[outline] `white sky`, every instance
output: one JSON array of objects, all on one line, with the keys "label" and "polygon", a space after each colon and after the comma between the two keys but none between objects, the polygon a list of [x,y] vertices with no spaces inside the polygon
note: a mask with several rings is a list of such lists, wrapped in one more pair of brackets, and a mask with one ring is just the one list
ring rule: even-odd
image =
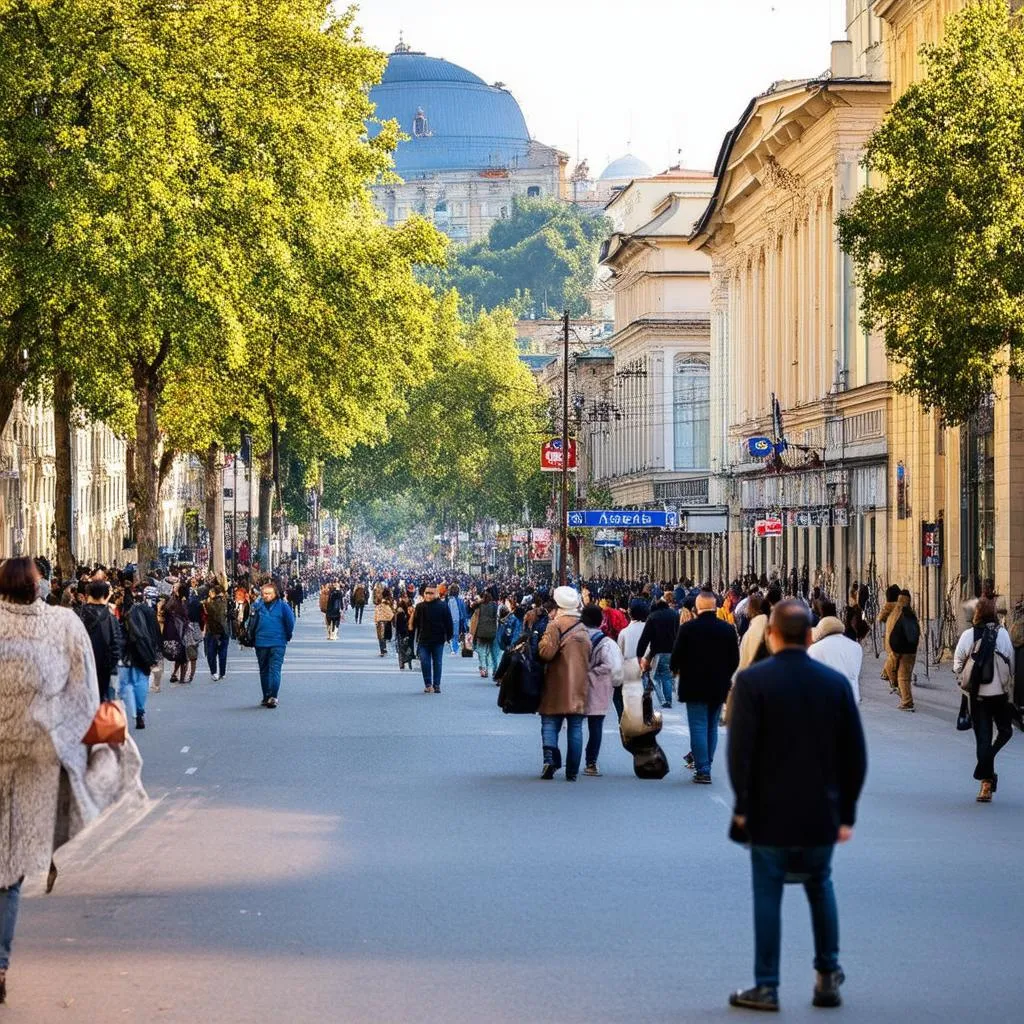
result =
[{"label": "white sky", "polygon": [[520,103],[533,138],[567,151],[575,162],[577,147],[596,173],[629,148],[659,171],[681,158],[685,166],[711,169],[726,130],[736,123],[751,97],[779,79],[818,75],[830,65],[830,40],[845,37],[845,0],[503,0],[359,0],[357,19],[368,43],[391,53],[402,29],[411,48],[463,65],[489,82],[504,81]]}]

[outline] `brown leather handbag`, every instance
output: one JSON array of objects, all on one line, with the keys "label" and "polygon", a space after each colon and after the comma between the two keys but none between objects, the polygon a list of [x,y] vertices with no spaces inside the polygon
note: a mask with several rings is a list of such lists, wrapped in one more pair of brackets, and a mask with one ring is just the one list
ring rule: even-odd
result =
[{"label": "brown leather handbag", "polygon": [[102,744],[119,745],[124,743],[127,735],[127,720],[120,704],[114,701],[106,701],[101,703],[91,724],[82,742],[89,746]]}]

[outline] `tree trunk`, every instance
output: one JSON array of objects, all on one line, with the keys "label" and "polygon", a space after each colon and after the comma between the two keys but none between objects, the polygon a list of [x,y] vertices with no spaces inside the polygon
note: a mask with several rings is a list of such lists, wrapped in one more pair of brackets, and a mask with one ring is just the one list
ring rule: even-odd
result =
[{"label": "tree trunk", "polygon": [[270,571],[270,544],[272,521],[272,506],[274,494],[274,485],[270,455],[261,456],[258,462],[259,477],[258,532],[258,554],[261,571],[265,573]]},{"label": "tree trunk", "polygon": [[146,573],[151,569],[158,556],[158,520],[159,486],[157,462],[156,389],[147,374],[145,380],[136,383],[135,391],[137,407],[136,419],[135,466],[132,476],[132,499],[135,505],[135,514],[138,560],[141,572]]},{"label": "tree trunk", "polygon": [[223,481],[224,454],[216,445],[212,445],[208,450],[204,459],[205,511],[206,525],[209,537],[210,555],[209,564],[213,572],[219,576],[226,575],[224,531]]},{"label": "tree trunk", "polygon": [[54,516],[58,566],[61,578],[68,579],[73,576],[77,564],[74,550],[72,512],[73,486],[72,445],[74,441],[72,424],[73,404],[73,378],[67,371],[59,370],[54,377],[53,414],[55,457],[55,479]]}]

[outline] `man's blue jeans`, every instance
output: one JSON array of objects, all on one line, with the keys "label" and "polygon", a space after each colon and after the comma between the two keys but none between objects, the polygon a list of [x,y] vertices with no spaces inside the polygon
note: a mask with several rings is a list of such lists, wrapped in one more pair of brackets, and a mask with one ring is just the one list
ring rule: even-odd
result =
[{"label": "man's blue jeans", "polygon": [[834,846],[791,848],[754,845],[751,850],[755,930],[755,981],[757,985],[778,987],[781,938],[781,905],[784,886],[788,876],[803,883],[811,911],[815,948],[814,969],[822,973],[839,970],[839,932],[838,911],[831,876],[831,865]]},{"label": "man's blue jeans", "polygon": [[205,652],[210,674],[223,676],[226,671],[226,664],[229,645],[229,639],[226,634],[218,636],[207,633],[204,639]]},{"label": "man's blue jeans", "polygon": [[475,639],[475,646],[478,656],[479,668],[481,672],[493,673],[497,665],[494,659],[494,641],[490,639],[486,640],[482,639]]},{"label": "man's blue jeans", "polygon": [[423,677],[424,687],[440,688],[442,676],[444,652],[446,644],[443,642],[428,644],[419,643],[417,651]]},{"label": "man's blue jeans", "polygon": [[10,958],[19,906],[22,879],[7,888],[0,888],[0,971],[6,971],[10,963]]},{"label": "man's blue jeans", "polygon": [[701,703],[688,702],[686,706],[690,736],[691,752],[694,759],[696,772],[710,775],[712,764],[718,741],[718,728],[722,704],[712,705]]},{"label": "man's blue jeans", "polygon": [[129,718],[145,713],[150,680],[149,674],[133,666],[119,666],[118,673],[118,696],[125,704],[127,713]]},{"label": "man's blue jeans", "polygon": [[281,674],[286,648],[282,646],[274,646],[272,647],[256,647],[255,651],[259,668],[260,681],[264,699],[277,698],[281,682]]},{"label": "man's blue jeans", "polygon": [[586,716],[580,714],[568,715],[542,715],[541,719],[544,760],[545,764],[553,763],[554,753],[558,748],[561,729],[564,720],[567,724],[567,751],[565,765],[566,777],[574,777],[578,775],[583,749],[583,724]]},{"label": "man's blue jeans", "polygon": [[655,684],[655,690],[660,696],[663,706],[671,706],[673,702],[673,688],[674,680],[671,670],[671,657],[668,653],[654,655],[652,659],[652,678]]}]

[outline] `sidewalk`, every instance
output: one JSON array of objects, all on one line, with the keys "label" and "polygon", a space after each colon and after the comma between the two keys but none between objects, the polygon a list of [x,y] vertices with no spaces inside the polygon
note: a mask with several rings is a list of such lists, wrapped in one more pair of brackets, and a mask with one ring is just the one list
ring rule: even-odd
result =
[{"label": "sidewalk", "polygon": [[[926,673],[924,660],[920,657],[915,667],[913,686],[914,701],[917,712],[951,720],[955,719],[960,705],[961,693],[954,678],[951,661],[946,661],[940,665],[930,664]],[[884,657],[875,658],[870,651],[866,650],[859,682],[863,702],[891,705],[895,711],[899,698],[890,694],[889,683],[881,678],[881,670],[884,663]]]}]

